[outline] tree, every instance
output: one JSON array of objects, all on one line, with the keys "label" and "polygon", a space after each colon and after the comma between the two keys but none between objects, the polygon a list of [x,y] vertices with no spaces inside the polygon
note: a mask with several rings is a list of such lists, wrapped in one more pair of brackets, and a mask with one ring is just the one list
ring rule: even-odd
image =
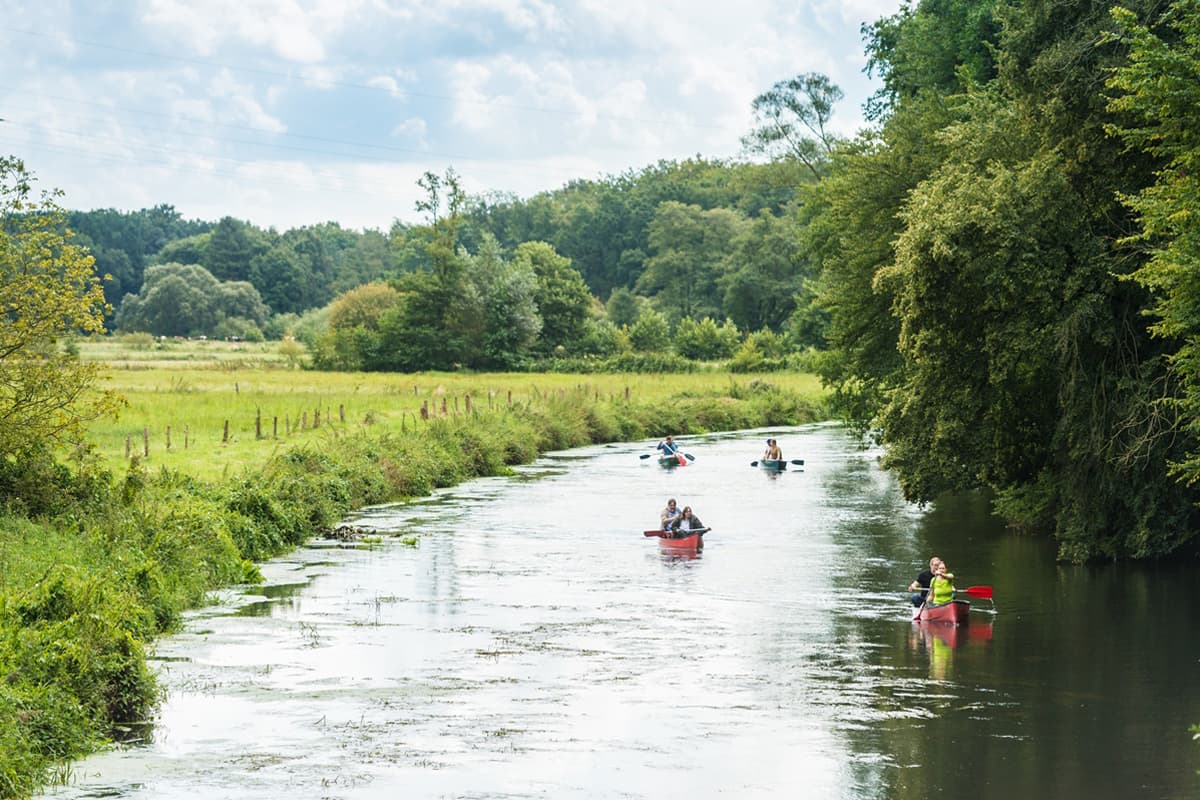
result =
[{"label": "tree", "polygon": [[268,250],[255,256],[249,264],[248,279],[255,287],[259,287],[263,299],[275,313],[298,313],[320,304],[315,302],[314,291],[317,287],[308,258],[297,252],[289,241],[281,241]]},{"label": "tree", "polygon": [[698,323],[690,318],[683,318],[677,326],[673,340],[675,351],[680,355],[690,359],[701,360],[716,360],[730,357],[740,342],[736,327],[729,325],[719,327],[711,318],[705,317]]},{"label": "tree", "polygon": [[461,263],[458,257],[458,232],[463,223],[462,213],[467,199],[455,170],[448,168],[443,177],[427,170],[416,183],[427,195],[415,203],[417,211],[425,213],[428,219],[428,237],[426,247],[436,275],[446,289],[452,290]]},{"label": "tree", "polygon": [[463,293],[447,314],[447,325],[465,345],[462,358],[467,367],[489,369],[511,369],[519,366],[529,354],[542,325],[536,302],[537,279],[531,259],[509,261],[504,258],[499,243],[489,234],[485,234],[476,254],[463,253]]},{"label": "tree", "polygon": [[779,217],[765,211],[735,238],[726,271],[720,282],[723,289],[723,307],[728,317],[744,330],[757,330],[762,328],[781,329],[795,309],[796,295],[802,290],[805,280],[816,277],[816,270],[801,252],[799,231],[794,211]]},{"label": "tree", "polygon": [[19,159],[0,156],[0,308],[4,308],[4,321],[0,328],[0,455],[14,459],[32,451],[84,440],[86,422],[116,410],[118,400],[111,391],[96,391],[97,365],[80,362],[76,356],[57,348],[59,339],[68,335],[102,333],[106,306],[101,282],[93,268],[93,259],[73,241],[71,231],[65,227],[65,212],[56,204],[57,192],[34,193],[33,178]]},{"label": "tree", "polygon": [[663,315],[651,308],[646,307],[642,311],[637,321],[629,330],[630,342],[634,350],[642,352],[660,352],[667,351],[671,344],[669,324]]},{"label": "tree", "polygon": [[834,107],[844,96],[843,92],[824,75],[817,73],[806,73],[780,81],[754,99],[752,105],[756,127],[742,139],[743,147],[749,152],[767,155],[773,159],[792,159],[804,165],[814,178],[820,178],[825,173],[829,157],[838,138],[827,126],[832,116]]},{"label": "tree", "polygon": [[745,226],[745,220],[738,212],[727,209],[704,210],[698,206],[670,201],[660,205],[649,228],[651,246],[656,254],[646,262],[646,270],[638,280],[637,289],[657,299],[660,307],[671,312],[673,318],[720,315],[719,280],[727,268],[727,256],[732,250],[734,241]]},{"label": "tree", "polygon": [[371,330],[378,330],[380,321],[384,313],[396,306],[401,298],[399,294],[392,286],[377,282],[362,285],[340,295],[330,304],[328,322],[330,328],[337,330],[361,327]]},{"label": "tree", "polygon": [[525,242],[518,246],[513,256],[514,265],[521,269],[529,268],[536,277],[537,285],[535,299],[538,313],[542,321],[538,349],[547,354],[560,346],[572,352],[583,336],[584,324],[592,299],[580,273],[572,268],[570,260],[558,254],[550,244],[543,242]]},{"label": "tree", "polygon": [[332,291],[340,293],[366,283],[383,280],[396,271],[397,264],[386,236],[375,230],[366,230],[355,242],[353,246],[344,252],[342,264],[331,287]]},{"label": "tree", "polygon": [[[1130,48],[1130,60],[1109,79],[1109,87],[1115,91],[1108,108],[1121,115],[1121,123],[1111,126],[1128,144],[1163,160],[1165,166],[1157,172],[1155,182],[1126,201],[1139,214],[1140,232],[1125,241],[1150,248],[1151,258],[1133,277],[1154,295],[1153,316],[1158,320],[1151,330],[1155,336],[1177,344],[1172,355],[1173,372],[1182,384],[1181,396],[1169,402],[1183,413],[1183,424],[1200,440],[1200,179],[1200,11],[1194,3],[1174,3],[1158,23],[1158,33],[1139,21],[1131,11],[1117,8],[1113,12],[1122,39]],[[1200,449],[1193,448],[1175,468],[1176,474],[1190,485],[1200,481]]]},{"label": "tree", "polygon": [[996,0],[921,0],[914,9],[908,2],[895,14],[862,26],[868,57],[868,74],[877,74],[883,85],[867,103],[868,119],[882,119],[902,101],[909,100],[921,92],[957,93],[973,85],[983,85],[996,76],[995,56],[1001,27],[995,16]]},{"label": "tree", "polygon": [[628,289],[623,286],[613,291],[606,305],[608,319],[613,325],[618,327],[632,325],[637,319],[640,313],[639,298]]},{"label": "tree", "polygon": [[880,130],[864,132],[836,152],[829,178],[807,190],[801,210],[802,253],[820,267],[816,303],[830,318],[825,336],[832,355],[821,363],[820,372],[823,382],[832,389],[835,403],[852,427],[861,433],[875,432],[876,413],[902,374],[903,365],[897,349],[900,325],[892,312],[893,297],[875,283],[877,272],[895,261],[894,242],[903,229],[897,211],[914,188],[937,168],[947,150],[934,133],[960,116],[934,95],[901,106]]},{"label": "tree", "polygon": [[[157,263],[204,264],[207,247],[212,237],[211,232],[204,232],[169,242],[157,252],[153,260]],[[136,287],[128,291],[136,291],[140,289],[140,284]]]},{"label": "tree", "polygon": [[249,280],[251,261],[258,255],[269,249],[270,243],[264,233],[248,223],[229,217],[223,217],[212,230],[204,252],[203,261],[199,262],[215,277],[220,280]]},{"label": "tree", "polygon": [[227,319],[242,319],[260,328],[265,324],[269,311],[253,285],[244,281],[221,282],[200,265],[163,264],[147,267],[141,292],[135,295],[127,295],[116,317],[116,328],[125,331],[145,331],[159,335],[177,336],[216,335],[218,324]]}]

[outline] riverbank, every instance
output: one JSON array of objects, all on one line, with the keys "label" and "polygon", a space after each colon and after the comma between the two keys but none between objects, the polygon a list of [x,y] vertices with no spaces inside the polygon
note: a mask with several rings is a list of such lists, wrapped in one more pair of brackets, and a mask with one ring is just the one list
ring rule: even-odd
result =
[{"label": "riverbank", "polygon": [[0,797],[21,797],[66,774],[61,765],[111,740],[144,735],[159,694],[145,655],[154,637],[177,627],[182,611],[202,603],[210,590],[257,580],[255,562],[286,551],[333,525],[353,508],[419,496],[476,476],[497,475],[548,450],[659,436],[810,422],[829,417],[822,393],[781,388],[767,380],[708,376],[708,386],[658,378],[656,392],[604,392],[593,383],[521,393],[515,398],[484,387],[440,393],[444,401],[432,405],[417,388],[418,410],[391,411],[388,425],[372,420],[350,426],[331,404],[321,427],[302,417],[300,434],[280,442],[257,429],[251,456],[232,459],[215,471],[202,450],[187,448],[178,468],[131,454],[123,470],[112,470],[113,457],[84,452],[70,470],[48,460],[3,465],[0,478],[20,504],[11,504],[0,521],[0,718]]}]

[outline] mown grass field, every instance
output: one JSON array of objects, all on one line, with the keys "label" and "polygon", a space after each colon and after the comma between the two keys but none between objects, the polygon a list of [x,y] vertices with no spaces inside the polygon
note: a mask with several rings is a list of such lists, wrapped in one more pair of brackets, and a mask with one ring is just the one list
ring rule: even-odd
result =
[{"label": "mown grass field", "polygon": [[681,395],[711,395],[760,381],[816,399],[824,394],[815,376],[791,373],[755,375],[704,372],[669,375],[580,375],[537,373],[429,373],[407,374],[314,372],[297,368],[280,350],[279,343],[174,342],[148,347],[130,347],[112,338],[80,343],[81,358],[107,364],[103,385],[119,392],[129,403],[117,419],[98,420],[91,425],[92,438],[103,462],[117,473],[126,469],[129,455],[139,455],[150,470],[164,467],[208,479],[224,478],[266,462],[273,455],[296,443],[329,440],[361,429],[379,433],[411,430],[420,423],[423,404],[436,416],[466,414],[469,396],[472,414],[505,413],[510,404],[528,404],[559,396],[578,395],[594,400],[653,402]]}]

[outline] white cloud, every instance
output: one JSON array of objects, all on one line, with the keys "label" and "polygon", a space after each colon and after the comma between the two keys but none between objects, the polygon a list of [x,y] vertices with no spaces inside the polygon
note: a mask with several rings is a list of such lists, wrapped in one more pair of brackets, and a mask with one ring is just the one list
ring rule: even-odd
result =
[{"label": "white cloud", "polygon": [[229,70],[221,70],[208,84],[209,96],[222,102],[215,110],[215,116],[221,122],[229,124],[242,124],[272,132],[281,133],[287,131],[287,126],[283,121],[268,113],[254,97],[254,86],[238,81]]},{"label": "white cloud", "polygon": [[402,96],[402,92],[396,79],[390,76],[375,76],[366,80],[366,85],[376,88],[382,89],[390,94],[394,98]]},{"label": "white cloud", "polygon": [[422,149],[428,149],[428,144],[426,137],[428,126],[425,120],[421,118],[407,118],[391,130],[392,136],[406,142],[411,143]]},{"label": "white cloud", "polygon": [[193,52],[207,56],[228,43],[265,47],[277,57],[289,62],[317,63],[325,60],[327,55],[326,40],[342,32],[348,17],[361,7],[360,0],[215,0],[201,4],[188,0],[146,0],[143,23]]}]

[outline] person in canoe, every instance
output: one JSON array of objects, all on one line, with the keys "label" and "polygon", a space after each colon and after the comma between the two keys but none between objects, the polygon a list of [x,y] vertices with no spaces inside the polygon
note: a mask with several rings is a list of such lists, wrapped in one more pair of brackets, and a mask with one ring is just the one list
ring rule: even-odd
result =
[{"label": "person in canoe", "polygon": [[677,456],[678,452],[678,447],[674,442],[672,436],[668,435],[657,444],[656,449],[660,451],[664,457]]},{"label": "person in canoe", "polygon": [[671,527],[672,533],[672,538],[684,538],[691,535],[696,531],[704,529],[703,523],[694,515],[690,506],[685,506],[679,516],[673,523]]},{"label": "person in canoe", "polygon": [[953,600],[955,589],[953,581],[955,576],[949,572],[945,562],[939,562],[931,581],[928,602],[929,606],[938,606],[948,604]]},{"label": "person in canoe", "polygon": [[766,441],[768,446],[763,457],[764,460],[778,461],[782,461],[783,457],[780,449],[777,443],[777,439],[770,438]]},{"label": "person in canoe", "polygon": [[921,572],[909,586],[908,590],[915,593],[912,596],[912,603],[914,607],[919,608],[925,604],[932,581],[938,567],[942,562],[938,556],[932,556],[929,562],[929,568]]},{"label": "person in canoe", "polygon": [[667,502],[666,506],[660,515],[660,528],[664,531],[671,531],[680,518],[682,512],[678,508],[675,498],[670,498]]}]

